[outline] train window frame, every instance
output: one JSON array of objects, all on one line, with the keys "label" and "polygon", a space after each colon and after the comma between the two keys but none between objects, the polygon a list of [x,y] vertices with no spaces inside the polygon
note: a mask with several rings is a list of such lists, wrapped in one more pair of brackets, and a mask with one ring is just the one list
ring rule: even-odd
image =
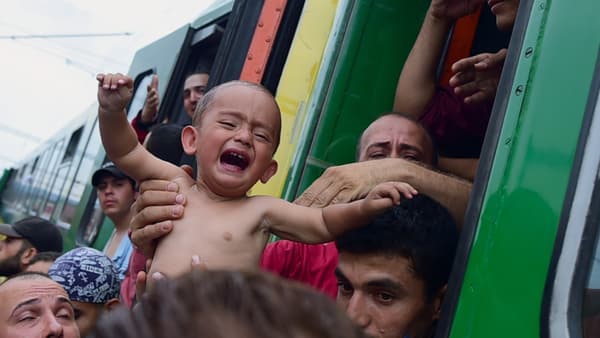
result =
[{"label": "train window frame", "polygon": [[583,337],[584,303],[584,295],[586,291],[598,242],[600,215],[600,152],[594,150],[594,145],[600,144],[600,51],[599,49],[592,83],[568,187],[564,202],[553,253],[545,288],[542,306],[541,337]]},{"label": "train window frame", "polygon": [[464,224],[460,236],[452,271],[449,279],[448,288],[442,307],[441,315],[436,328],[435,338],[450,337],[450,336],[460,297],[471,251],[478,228],[478,224],[481,214],[484,200],[502,130],[521,54],[524,44],[525,36],[534,4],[534,0],[521,0],[518,9],[502,72],[492,110],[483,144],[476,176],[472,188],[470,199],[465,213]]},{"label": "train window frame", "polygon": [[[84,153],[75,174],[75,180],[70,189],[65,203],[59,217],[59,222],[68,222],[64,219],[65,209],[68,205],[68,201],[72,199],[72,193],[78,193],[81,201],[85,198],[86,191],[92,183],[90,181],[92,173],[97,169],[95,161],[90,157],[86,157],[85,151],[102,147],[100,137],[98,120],[96,116],[93,121],[87,141],[84,148]],[[75,241],[77,245],[84,246],[90,246],[95,242],[103,221],[103,217],[99,217],[99,221],[94,223],[96,231],[92,239],[88,244],[84,237],[84,225],[86,226],[91,222],[96,219],[97,211],[96,205],[97,197],[95,188],[91,187],[91,191],[87,197],[87,201],[80,217],[75,235]],[[78,206],[76,206],[72,219],[67,223],[74,224]],[[77,180],[77,178],[83,179],[85,177],[86,181]],[[102,162],[106,162],[106,157]],[[81,204],[80,201],[77,205]],[[77,183],[79,186],[75,186]]]},{"label": "train window frame", "polygon": [[151,84],[152,76],[156,73],[156,69],[149,69],[142,72],[137,75],[134,80],[134,89],[133,93],[132,98],[128,107],[128,113],[127,115],[130,122],[142,111],[147,95],[147,86]]},{"label": "train window frame", "polygon": [[[61,139],[56,142],[48,164],[47,170],[43,176],[40,182],[40,188],[42,191],[42,195],[39,196],[39,199],[34,200],[31,210],[32,214],[38,215],[42,214],[45,207],[48,199],[51,193],[52,188],[56,179],[56,174],[59,169],[60,164],[65,146],[65,139]],[[40,203],[36,205],[37,201]]]},{"label": "train window frame", "polygon": [[22,205],[23,211],[29,210],[33,203],[34,195],[34,189],[44,172],[43,168],[47,166],[52,148],[55,144],[50,144],[47,148],[42,151],[41,156],[39,163],[40,163],[35,170],[31,171],[28,178],[30,182],[26,188],[20,193],[24,194],[18,198],[24,201]]},{"label": "train window frame", "polygon": [[[96,241],[104,222],[105,216],[100,207],[95,187],[89,197],[81,222],[78,227],[77,232],[75,237],[75,241],[78,246],[92,246]],[[87,229],[91,229],[90,234],[86,235]]]},{"label": "train window frame", "polygon": [[159,119],[168,121],[175,124],[182,125],[186,125],[192,123],[190,118],[185,111],[183,101],[184,83],[187,77],[195,73],[204,73],[213,74],[212,67],[215,62],[217,51],[223,40],[224,33],[227,28],[227,24],[230,13],[208,24],[195,29],[191,29],[184,43],[180,52],[182,56],[177,62],[176,69],[169,82],[175,84],[168,87],[165,93],[159,113]]},{"label": "train window frame", "polygon": [[65,152],[61,161],[62,164],[72,161],[82,136],[84,127],[82,126],[72,132],[67,145]]},{"label": "train window frame", "polygon": [[[58,167],[55,173],[51,184],[48,190],[49,192],[46,198],[40,211],[40,217],[47,219],[50,219],[55,212],[60,203],[61,199],[64,198],[63,193],[64,187],[68,182],[68,175],[70,171],[71,165],[70,161],[66,163],[61,163]],[[64,226],[63,223],[59,225]]]},{"label": "train window frame", "polygon": [[[81,154],[72,173],[74,178],[70,183],[64,202],[58,211],[53,217],[57,220],[57,224],[67,227],[70,227],[73,222],[79,202],[84,195],[86,183],[81,180],[82,176],[88,178],[91,172],[91,168],[93,161],[91,156],[87,156],[87,151],[92,148],[100,147],[101,141],[100,142],[98,121],[95,115],[92,120],[85,123],[85,127],[90,124],[89,130],[82,136],[85,140],[81,148]],[[75,203],[68,203],[71,201],[78,201]],[[73,194],[77,195],[73,199]],[[87,164],[92,164],[91,167]]]}]

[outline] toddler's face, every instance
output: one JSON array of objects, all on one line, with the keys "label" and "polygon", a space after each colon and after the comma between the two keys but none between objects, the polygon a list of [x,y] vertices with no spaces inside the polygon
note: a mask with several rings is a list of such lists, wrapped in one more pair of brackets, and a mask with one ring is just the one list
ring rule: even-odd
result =
[{"label": "toddler's face", "polygon": [[234,197],[244,196],[249,189],[259,180],[265,182],[275,173],[276,167],[273,155],[278,143],[281,125],[280,113],[272,97],[268,94],[251,87],[243,85],[233,85],[219,89],[209,109],[203,113],[198,127],[197,148],[197,158],[200,177],[211,190],[221,196]]}]

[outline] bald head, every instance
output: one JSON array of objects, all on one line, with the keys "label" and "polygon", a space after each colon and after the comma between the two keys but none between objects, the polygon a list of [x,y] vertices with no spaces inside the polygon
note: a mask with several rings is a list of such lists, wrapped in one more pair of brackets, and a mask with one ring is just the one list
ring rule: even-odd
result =
[{"label": "bald head", "polygon": [[0,337],[10,338],[15,337],[57,337],[74,338],[79,337],[79,331],[75,323],[73,307],[64,289],[57,283],[44,274],[33,272],[27,272],[13,276],[0,286],[0,333]]},{"label": "bald head", "polygon": [[402,158],[431,165],[436,165],[437,156],[432,139],[428,133],[419,122],[415,121],[412,117],[401,113],[392,113],[381,116],[368,126],[360,137],[357,149],[357,160],[362,161],[385,158]]}]

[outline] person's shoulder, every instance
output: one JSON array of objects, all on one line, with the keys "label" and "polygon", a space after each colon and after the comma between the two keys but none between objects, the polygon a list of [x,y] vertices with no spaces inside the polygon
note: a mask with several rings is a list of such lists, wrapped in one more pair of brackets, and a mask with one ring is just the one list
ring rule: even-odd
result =
[{"label": "person's shoulder", "polygon": [[268,210],[275,209],[287,206],[293,204],[283,199],[271,196],[265,195],[253,195],[255,196],[250,196],[246,198],[241,199],[241,203],[247,204],[253,206],[251,207],[256,207],[260,208],[264,210]]}]

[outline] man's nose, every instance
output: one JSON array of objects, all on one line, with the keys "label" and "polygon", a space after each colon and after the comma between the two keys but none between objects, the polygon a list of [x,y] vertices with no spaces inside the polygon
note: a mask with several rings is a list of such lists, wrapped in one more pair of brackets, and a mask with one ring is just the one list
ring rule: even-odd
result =
[{"label": "man's nose", "polygon": [[394,148],[395,149],[391,149],[387,156],[384,158],[401,158],[401,156],[400,151]]},{"label": "man's nose", "polygon": [[54,314],[48,314],[45,319],[45,324],[47,328],[47,332],[46,337],[62,337],[63,335],[63,327],[58,321]]},{"label": "man's nose", "polygon": [[104,189],[104,194],[112,194],[114,191],[114,189],[112,185],[111,184],[107,184],[105,188]]},{"label": "man's nose", "polygon": [[190,94],[190,101],[194,103],[198,102],[201,98],[202,98],[203,94],[193,91]]},{"label": "man's nose", "polygon": [[366,309],[366,305],[364,301],[364,297],[360,294],[354,293],[350,299],[346,308],[346,312],[349,318],[356,324],[360,327],[364,329],[368,327],[370,323],[370,317]]}]

